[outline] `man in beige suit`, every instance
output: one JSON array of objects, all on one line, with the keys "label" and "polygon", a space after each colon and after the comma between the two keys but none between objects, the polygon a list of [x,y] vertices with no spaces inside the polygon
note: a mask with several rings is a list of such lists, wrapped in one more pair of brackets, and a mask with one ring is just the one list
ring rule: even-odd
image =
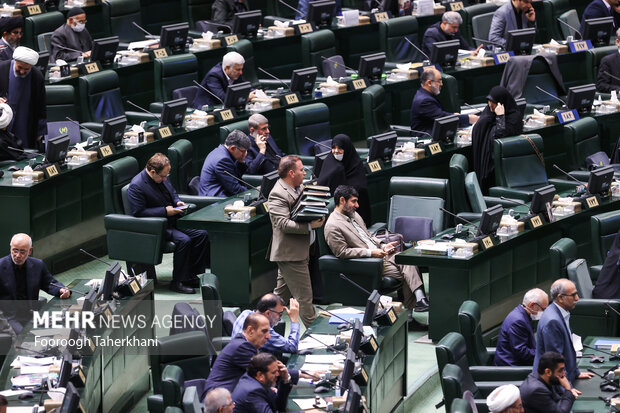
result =
[{"label": "man in beige suit", "polygon": [[273,234],[267,254],[267,258],[278,265],[277,285],[274,292],[286,301],[292,296],[299,302],[299,315],[306,328],[317,318],[312,302],[313,298],[308,265],[310,245],[315,241],[315,233],[313,229],[323,226],[324,218],[307,223],[299,223],[290,219],[290,212],[296,200],[303,191],[302,183],[305,175],[305,171],[300,158],[296,156],[285,156],[280,160],[278,170],[279,179],[274,186],[268,198],[269,211]]},{"label": "man in beige suit", "polygon": [[383,275],[392,277],[403,282],[404,306],[417,312],[428,312],[429,304],[424,292],[421,275],[416,266],[395,265],[393,251],[395,243],[383,244],[380,240],[372,236],[368,231],[363,220],[356,211],[358,204],[358,194],[354,187],[343,185],[339,185],[334,192],[335,210],[328,218],[325,228],[325,239],[331,250],[338,258],[344,259],[370,257],[384,258],[384,266]]}]

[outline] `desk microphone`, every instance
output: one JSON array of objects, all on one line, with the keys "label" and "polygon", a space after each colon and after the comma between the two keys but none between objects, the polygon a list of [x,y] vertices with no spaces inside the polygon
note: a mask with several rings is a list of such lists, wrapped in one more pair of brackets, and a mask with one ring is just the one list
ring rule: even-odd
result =
[{"label": "desk microphone", "polygon": [[88,294],[86,293],[71,289],[61,284],[55,283],[50,283],[50,285],[52,285],[56,286],[60,288],[64,288],[68,290],[72,293],[76,293],[76,294],[85,296]]},{"label": "desk microphone", "polygon": [[444,212],[466,223],[473,226],[477,229],[479,229],[479,226],[449,211],[444,208],[440,207],[439,209]]},{"label": "desk microphone", "polygon": [[80,50],[74,49],[68,47],[57,45],[54,46],[58,48],[74,52],[80,53],[80,54],[84,53],[84,52]]},{"label": "desk microphone", "polygon": [[[348,282],[357,288],[365,293],[370,296],[372,294],[368,290],[363,287],[349,278],[344,274],[343,273],[339,273],[340,278]],[[378,302],[381,308],[383,309],[385,308],[380,299]]]},{"label": "desk microphone", "polygon": [[202,85],[195,80],[193,80],[193,83],[208,93],[212,96],[216,98],[222,105],[224,107],[225,105],[222,99],[220,98],[212,92]]},{"label": "desk microphone", "polygon": [[252,185],[240,178],[239,178],[232,174],[227,171],[222,171],[226,174],[232,177],[238,181],[256,190],[260,193],[260,189]]},{"label": "desk microphone", "polygon": [[145,29],[139,25],[134,21],[132,21],[132,24],[141,31],[146,34],[146,38],[149,39],[160,39],[160,36],[157,36],[153,35]]},{"label": "desk microphone", "polygon": [[48,352],[43,352],[34,350],[21,346],[16,346],[14,347],[18,349],[27,351],[37,355],[41,357],[48,357],[59,356],[60,352],[57,347],[51,347]]},{"label": "desk microphone", "polygon": [[430,137],[432,140],[432,135],[426,132],[413,129],[409,128],[404,128],[404,130],[408,130],[408,131],[417,133],[426,135]]},{"label": "desk microphone", "polygon": [[618,315],[620,316],[620,312],[614,308],[607,302],[606,301],[605,305],[614,312]]},{"label": "desk microphone", "polygon": [[[162,120],[161,119],[161,115],[156,115],[158,114],[153,113],[146,109],[139,106],[128,100],[126,102],[132,106],[152,116],[156,119]],[[160,124],[161,126],[161,122],[160,120]]]},{"label": "desk microphone", "polygon": [[324,57],[325,56],[320,56],[321,58],[322,59],[333,63],[337,65],[341,65],[347,69],[359,74],[360,73],[356,70],[347,66],[342,63],[335,61],[330,58]]},{"label": "desk microphone", "polygon": [[319,142],[310,138],[306,136],[304,138],[316,144],[324,147],[330,150],[332,149],[331,146],[324,144],[326,143]]},{"label": "desk microphone", "polygon": [[100,133],[98,133],[81,125],[80,123],[68,117],[65,118],[65,119],[77,125],[79,128],[95,135],[100,135]]},{"label": "desk microphone", "polygon": [[586,183],[579,180],[572,176],[568,173],[557,166],[557,164],[553,164],[553,167],[557,170],[559,171],[566,176],[575,181],[581,185],[585,185]]},{"label": "desk microphone", "polygon": [[470,109],[474,110],[478,113],[479,113],[484,110],[484,106],[483,108],[478,108],[474,107],[471,105],[465,102],[462,104]]},{"label": "desk microphone", "polygon": [[574,31],[578,34],[582,40],[583,37],[580,31],[571,25],[569,23],[562,20],[559,17],[555,19],[560,23],[568,27]]},{"label": "desk microphone", "polygon": [[530,205],[522,201],[517,199],[509,198],[502,196],[500,196],[500,199],[520,205],[530,208]]},{"label": "desk microphone", "polygon": [[283,81],[277,77],[260,67],[257,67],[257,69],[266,74],[270,77],[280,82],[281,83],[290,91],[290,86],[288,85]]},{"label": "desk microphone", "polygon": [[480,42],[485,43],[498,47],[503,47],[505,46],[501,44],[496,42],[491,42],[490,40],[486,39],[479,38],[475,37],[472,36],[472,39]]},{"label": "desk microphone", "polygon": [[317,309],[318,308],[329,315],[343,321],[343,324],[340,324],[338,327],[339,330],[347,330],[351,328],[354,328],[354,324],[350,321],[348,321],[341,317],[336,314],[330,312],[321,306],[317,305]]},{"label": "desk microphone", "polygon": [[430,62],[431,59],[430,59],[428,55],[421,50],[421,49],[405,36],[402,38],[405,40],[418,51]]},{"label": "desk microphone", "polygon": [[299,10],[288,4],[284,1],[282,0],[278,0],[278,2],[292,10],[298,13],[301,17],[301,18],[305,18],[304,14]]},{"label": "desk microphone", "polygon": [[535,88],[542,92],[555,99],[562,103],[565,106],[567,106],[566,102],[558,97],[547,91],[543,89],[538,86]]},{"label": "desk microphone", "polygon": [[598,349],[592,346],[586,344],[582,344],[583,346],[584,347],[610,356],[609,360],[611,361],[614,360],[620,360],[620,356],[618,354],[614,354],[610,352],[608,352],[604,350]]},{"label": "desk microphone", "polygon": [[614,375],[613,371],[608,372],[608,374],[604,376],[600,374],[594,370],[590,368],[587,368],[587,371],[599,377],[605,381],[600,385],[608,385],[613,386],[617,390],[620,386],[613,381],[614,379]]},{"label": "desk microphone", "polygon": [[609,76],[615,80],[620,81],[620,78],[609,73],[610,72],[604,71],[603,73]]},{"label": "desk microphone", "polygon": [[344,351],[341,351],[346,348],[346,344],[345,343],[341,343],[335,346],[329,345],[313,336],[312,334],[308,333],[307,336],[318,342],[324,346],[329,350],[335,353],[344,354]]},{"label": "desk microphone", "polygon": [[[108,266],[113,265],[97,257],[81,248],[80,247],[79,251],[88,256]],[[126,279],[130,278],[127,275],[121,267],[120,273],[121,272],[125,278]]]}]

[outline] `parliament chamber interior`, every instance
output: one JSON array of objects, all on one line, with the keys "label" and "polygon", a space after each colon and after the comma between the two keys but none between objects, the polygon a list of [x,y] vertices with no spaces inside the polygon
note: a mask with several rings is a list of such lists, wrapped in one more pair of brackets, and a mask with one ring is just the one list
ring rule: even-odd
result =
[{"label": "parliament chamber interior", "polygon": [[[290,371],[289,398],[276,408],[274,392],[265,411],[426,412],[518,412],[509,408],[522,400],[526,412],[537,412],[523,391],[498,410],[492,392],[501,385],[521,386],[553,346],[540,339],[552,308],[567,319],[566,372],[592,372],[593,378],[568,378],[579,394],[565,412],[612,412],[620,410],[620,211],[620,104],[616,95],[620,85],[620,4],[615,0],[577,0],[449,0],[32,0],[0,7],[0,109],[13,118],[0,117],[0,204],[3,211],[0,240],[12,257],[0,260],[0,413],[33,411],[168,413],[254,411],[240,385],[268,374],[250,369],[257,357],[227,367],[236,331],[253,350],[274,353],[279,367],[278,395]],[[504,350],[520,350],[504,330],[516,311],[522,313],[532,342],[525,362],[508,363]],[[268,319],[271,337],[294,342],[293,351],[267,350],[248,338],[255,325],[254,309]],[[230,403],[209,406],[212,386],[225,369],[238,368]],[[275,291],[285,300],[261,311],[265,295]],[[44,269],[40,297],[31,273],[35,264]],[[305,290],[289,286],[303,272]],[[360,246],[346,246],[348,231]],[[531,290],[545,292],[532,300]]]}]

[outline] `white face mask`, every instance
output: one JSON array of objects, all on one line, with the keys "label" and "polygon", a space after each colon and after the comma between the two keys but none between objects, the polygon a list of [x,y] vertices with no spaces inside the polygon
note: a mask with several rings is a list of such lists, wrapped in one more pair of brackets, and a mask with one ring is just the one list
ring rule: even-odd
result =
[{"label": "white face mask", "polygon": [[530,314],[531,319],[534,321],[539,321],[542,316],[543,312],[542,311],[538,311],[540,312]]},{"label": "white face mask", "polygon": [[334,158],[338,161],[342,161],[344,156],[343,152],[342,154],[333,154]]},{"label": "white face mask", "polygon": [[85,24],[83,23],[77,23],[73,26],[71,26],[72,30],[76,32],[82,32],[85,28]]}]

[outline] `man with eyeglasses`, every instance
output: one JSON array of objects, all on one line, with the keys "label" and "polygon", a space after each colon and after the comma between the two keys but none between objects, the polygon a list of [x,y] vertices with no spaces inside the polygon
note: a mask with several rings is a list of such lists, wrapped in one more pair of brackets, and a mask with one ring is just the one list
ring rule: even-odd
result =
[{"label": "man with eyeglasses", "polygon": [[223,145],[221,144],[208,154],[204,162],[201,172],[200,178],[199,195],[204,196],[229,197],[247,190],[243,183],[239,180],[246,171],[247,167],[245,160],[248,150],[251,146],[251,142],[248,136],[243,132],[239,130],[234,130],[227,137]]},{"label": "man with eyeglasses", "polygon": [[536,342],[531,321],[540,320],[544,310],[549,306],[547,294],[542,290],[538,288],[530,289],[525,295],[522,302],[510,312],[503,322],[501,328],[495,353],[494,364],[498,366],[529,366],[533,364],[536,348]]},{"label": "man with eyeglasses", "polygon": [[50,58],[53,63],[59,59],[67,61],[74,61],[79,57],[89,58],[91,54],[92,44],[92,40],[91,36],[86,28],[86,13],[82,8],[76,7],[69,10],[66,23],[54,31],[51,37],[51,54]]},{"label": "man with eyeglasses", "polygon": [[[255,311],[249,310],[244,310],[238,317],[233,327],[232,335],[233,337],[242,331],[243,325],[246,317],[254,312],[265,315],[269,319],[270,325],[270,337],[266,344],[260,350],[272,353],[297,353],[298,347],[300,326],[299,321],[299,304],[296,299],[290,298],[290,308],[284,307],[284,300],[276,294],[268,293],[259,300]],[[284,311],[286,311],[291,321],[290,333],[288,338],[283,337],[272,328],[281,321]]]},{"label": "man with eyeglasses", "polygon": [[20,333],[24,324],[32,320],[30,303],[38,300],[40,290],[63,299],[69,298],[71,294],[70,290],[60,283],[51,275],[43,261],[30,256],[33,251],[32,240],[28,234],[18,233],[13,236],[10,242],[10,254],[0,259],[0,307],[16,334]]},{"label": "man with eyeglasses", "polygon": [[138,217],[167,217],[168,225],[166,231],[166,238],[175,244],[173,263],[173,277],[169,287],[173,291],[186,294],[193,294],[200,285],[197,275],[203,273],[208,264],[210,253],[208,235],[205,230],[187,229],[180,230],[176,228],[177,219],[185,212],[185,204],[180,200],[176,191],[168,180],[171,168],[169,159],[161,153],[155,153],[147,162],[145,169],[133,178],[128,189],[128,197],[131,209],[132,215]]},{"label": "man with eyeglasses", "polygon": [[537,338],[536,355],[534,361],[534,371],[536,371],[541,357],[545,353],[551,351],[559,353],[563,355],[565,362],[566,376],[571,384],[577,379],[588,379],[594,376],[591,372],[581,372],[577,366],[576,355],[573,343],[573,334],[570,328],[570,312],[576,305],[579,300],[578,292],[574,283],[567,279],[562,278],[555,281],[552,285],[550,291],[550,295],[553,303],[544,311],[537,328]]},{"label": "man with eyeglasses", "polygon": [[442,106],[437,97],[441,93],[442,81],[441,73],[436,68],[430,68],[423,71],[420,77],[420,83],[421,87],[416,93],[412,102],[411,113],[411,128],[416,136],[420,131],[424,134],[430,134],[432,130],[435,119],[442,117],[453,115],[458,115],[459,119],[459,126],[462,127],[475,123],[478,119],[478,115],[452,113],[445,111]]}]

